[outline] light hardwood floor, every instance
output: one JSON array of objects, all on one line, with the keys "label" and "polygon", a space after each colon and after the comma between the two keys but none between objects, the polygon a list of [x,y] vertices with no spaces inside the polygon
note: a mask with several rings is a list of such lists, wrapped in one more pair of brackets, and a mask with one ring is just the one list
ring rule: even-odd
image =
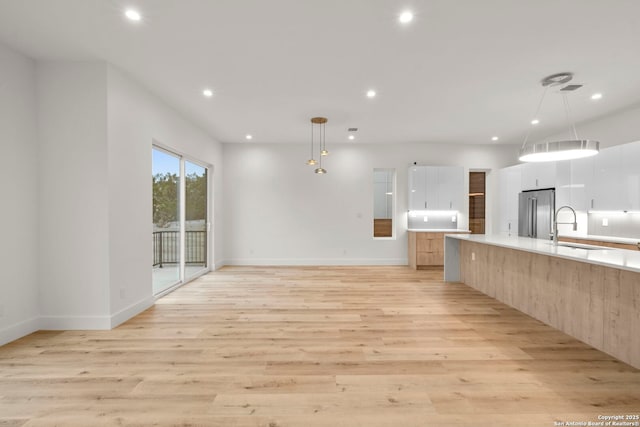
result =
[{"label": "light hardwood floor", "polygon": [[196,280],[158,301],[155,306],[113,331],[40,332],[0,348],[0,426],[54,426],[153,425],[302,427],[329,426],[553,426],[555,421],[597,421],[597,415],[640,414],[640,371],[633,368],[464,285],[442,283],[442,271],[416,271],[406,267],[227,267]]}]

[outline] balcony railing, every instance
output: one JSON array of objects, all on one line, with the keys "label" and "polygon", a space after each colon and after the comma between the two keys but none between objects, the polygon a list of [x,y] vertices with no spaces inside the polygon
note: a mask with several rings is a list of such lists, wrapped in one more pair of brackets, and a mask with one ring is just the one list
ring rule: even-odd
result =
[{"label": "balcony railing", "polygon": [[[160,231],[158,232],[153,232],[153,267],[162,268],[164,264],[178,264],[180,261],[180,231]],[[185,231],[185,264],[202,264],[206,265],[207,253],[207,231]]]}]

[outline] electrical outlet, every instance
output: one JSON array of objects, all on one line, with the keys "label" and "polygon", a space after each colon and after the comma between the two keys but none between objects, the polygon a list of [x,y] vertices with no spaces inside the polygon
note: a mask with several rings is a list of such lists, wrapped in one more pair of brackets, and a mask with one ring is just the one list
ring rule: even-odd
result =
[{"label": "electrical outlet", "polygon": [[475,253],[476,252],[472,252],[471,257],[472,261],[475,261],[476,258]]},{"label": "electrical outlet", "polygon": [[602,221],[602,226],[606,226],[604,227],[608,226],[609,222],[608,224],[608,218],[603,218]]},{"label": "electrical outlet", "polygon": [[457,221],[457,218],[454,214],[451,218],[451,222],[454,223]]},{"label": "electrical outlet", "polygon": [[424,216],[424,222],[428,222],[428,216]]}]

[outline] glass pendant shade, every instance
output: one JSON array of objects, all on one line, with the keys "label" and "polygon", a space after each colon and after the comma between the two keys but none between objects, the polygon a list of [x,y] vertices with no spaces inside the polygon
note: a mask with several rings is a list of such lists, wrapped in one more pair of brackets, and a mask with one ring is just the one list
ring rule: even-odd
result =
[{"label": "glass pendant shade", "polygon": [[320,167],[320,168],[315,169],[315,173],[318,174],[326,174],[327,171],[325,169]]},{"label": "glass pendant shade", "polygon": [[310,159],[305,163],[308,165],[316,165],[316,163],[317,163],[315,159]]}]

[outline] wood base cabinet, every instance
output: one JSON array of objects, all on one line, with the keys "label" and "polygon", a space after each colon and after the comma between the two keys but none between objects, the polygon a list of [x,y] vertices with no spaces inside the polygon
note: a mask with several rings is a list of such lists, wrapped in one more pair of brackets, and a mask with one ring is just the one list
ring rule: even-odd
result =
[{"label": "wood base cabinet", "polygon": [[449,232],[409,231],[408,256],[409,262],[409,266],[414,269],[421,269],[440,268],[444,266],[444,238],[445,234],[469,234],[469,232],[453,230]]}]

